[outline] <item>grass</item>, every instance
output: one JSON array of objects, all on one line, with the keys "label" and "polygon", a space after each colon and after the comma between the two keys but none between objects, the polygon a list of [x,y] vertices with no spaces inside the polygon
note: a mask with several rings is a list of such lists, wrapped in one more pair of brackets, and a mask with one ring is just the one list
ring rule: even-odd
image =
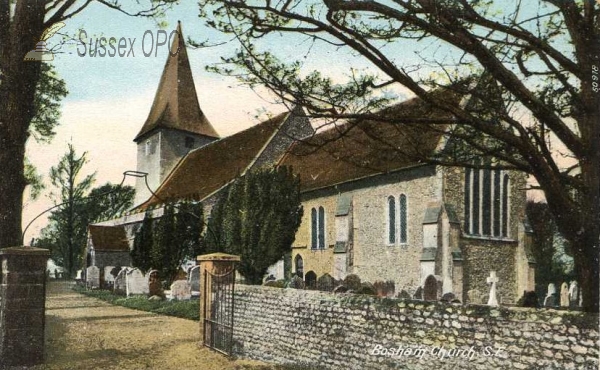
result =
[{"label": "grass", "polygon": [[75,286],[74,290],[85,295],[103,300],[108,303],[142,311],[171,316],[198,321],[199,319],[199,300],[179,301],[151,301],[145,296],[131,296],[127,298],[120,295],[113,294],[113,292],[106,290],[87,290],[83,287]]}]

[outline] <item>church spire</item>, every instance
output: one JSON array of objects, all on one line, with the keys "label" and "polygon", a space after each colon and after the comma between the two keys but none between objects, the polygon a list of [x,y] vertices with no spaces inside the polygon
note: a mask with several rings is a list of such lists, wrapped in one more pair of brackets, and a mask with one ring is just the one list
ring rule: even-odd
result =
[{"label": "church spire", "polygon": [[139,133],[135,137],[134,141],[139,142],[147,134],[156,129],[163,128],[173,129],[214,138],[220,138],[202,111],[199,105],[182,31],[180,22],[178,22],[177,31],[173,36],[170,50],[150,112],[147,119]]}]

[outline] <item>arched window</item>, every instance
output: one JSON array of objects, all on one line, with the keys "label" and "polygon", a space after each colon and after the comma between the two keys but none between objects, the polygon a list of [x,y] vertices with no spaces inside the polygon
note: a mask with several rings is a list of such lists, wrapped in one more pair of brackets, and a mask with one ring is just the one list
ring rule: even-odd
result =
[{"label": "arched window", "polygon": [[319,249],[325,249],[325,214],[324,209],[323,207],[319,207],[318,222],[318,240],[319,246],[318,244]]},{"label": "arched window", "polygon": [[304,278],[303,267],[303,260],[301,256],[300,255],[296,255],[294,264],[295,266],[295,272],[298,277],[303,278]]},{"label": "arched window", "polygon": [[387,241],[388,239],[388,244],[396,244],[396,202],[394,197],[390,196],[388,199],[388,215],[387,219],[388,236]]},{"label": "arched window", "polygon": [[464,195],[464,232],[469,235],[503,237],[508,237],[509,187],[509,175],[498,169],[473,169],[467,168],[465,172]]},{"label": "arched window", "polygon": [[402,194],[399,197],[399,224],[400,244],[407,244],[407,199],[406,195]]},{"label": "arched window", "polygon": [[318,248],[318,244],[317,219],[317,211],[314,207],[311,210],[311,249],[316,249]]},{"label": "arched window", "polygon": [[311,249],[325,249],[325,214],[324,209],[321,205],[318,209],[314,208],[311,209]]}]

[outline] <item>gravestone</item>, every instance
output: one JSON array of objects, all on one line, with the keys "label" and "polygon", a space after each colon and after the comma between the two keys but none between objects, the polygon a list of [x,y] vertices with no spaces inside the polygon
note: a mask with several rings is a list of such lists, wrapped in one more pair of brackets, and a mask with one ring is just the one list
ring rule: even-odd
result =
[{"label": "gravestone", "polygon": [[98,288],[100,283],[100,275],[99,268],[96,266],[91,266],[86,269],[86,285],[88,289],[91,289]]},{"label": "gravestone", "polygon": [[128,269],[126,268],[122,268],[124,269],[121,269],[116,277],[114,282],[113,291],[118,294],[125,294],[127,289],[127,287],[126,278]]},{"label": "gravestone", "polygon": [[126,275],[126,295],[128,296],[132,295],[147,294],[149,293],[148,284],[146,279],[143,273],[139,269],[135,268],[128,271]]},{"label": "gravestone", "polygon": [[497,293],[497,289],[496,284],[497,284],[499,280],[497,276],[495,271],[491,271],[489,276],[486,280],[488,284],[491,284],[491,286],[488,300],[487,305],[492,306],[498,306]]},{"label": "gravestone", "polygon": [[483,297],[482,293],[478,290],[476,289],[472,289],[467,292],[467,299],[469,303],[476,304],[483,304]]},{"label": "gravestone", "polygon": [[305,285],[306,289],[316,289],[317,278],[316,273],[312,271],[308,271],[305,275]]},{"label": "gravestone", "polygon": [[401,299],[406,299],[410,300],[412,298],[410,294],[405,290],[400,290],[402,291],[398,294],[398,298]]},{"label": "gravestone", "polygon": [[570,284],[569,289],[569,293],[570,307],[574,307],[578,306],[579,290],[577,281],[573,280]]},{"label": "gravestone", "polygon": [[190,284],[191,286],[191,290],[194,291],[199,292],[200,290],[200,267],[199,265],[191,268],[188,275]]},{"label": "gravestone", "polygon": [[291,280],[289,284],[289,288],[298,289],[304,289],[305,285],[304,280],[298,276],[296,274]]},{"label": "gravestone", "polygon": [[561,286],[560,297],[560,306],[563,307],[568,307],[569,305],[569,297],[568,286],[566,282],[563,282]]},{"label": "gravestone", "polygon": [[395,285],[394,281],[389,280],[387,281],[375,281],[374,286],[378,297],[393,297],[395,293]]},{"label": "gravestone", "polygon": [[547,307],[554,307],[557,305],[556,298],[556,289],[555,284],[551,283],[548,285],[548,289],[547,294],[544,301],[544,306]]},{"label": "gravestone", "polygon": [[361,281],[360,277],[354,274],[350,274],[345,277],[344,282],[344,286],[345,286],[349,289],[347,290],[358,291],[361,287]]},{"label": "gravestone", "polygon": [[104,282],[107,286],[112,287],[114,284],[115,276],[112,275],[111,272],[114,267],[115,266],[107,266],[105,267],[104,268]]},{"label": "gravestone", "polygon": [[185,280],[177,280],[170,286],[171,292],[171,298],[174,300],[190,300],[192,295],[191,292],[191,286],[189,282]]},{"label": "gravestone", "polygon": [[426,301],[437,301],[441,294],[441,285],[437,278],[433,275],[429,275],[425,281],[423,292],[423,299]]},{"label": "gravestone", "polygon": [[419,300],[423,300],[423,289],[422,287],[418,287],[415,292],[413,296],[413,299]]},{"label": "gravestone", "polygon": [[149,293],[147,294],[151,297],[155,296],[164,297],[164,291],[157,270],[151,270],[146,274],[148,286]]},{"label": "gravestone", "polygon": [[326,273],[317,279],[317,289],[320,291],[325,291],[329,292],[333,291],[335,284],[335,279],[330,275]]},{"label": "gravestone", "polygon": [[441,298],[440,299],[441,302],[444,302],[449,303],[454,301],[457,299],[455,295],[453,293],[449,292],[444,294],[443,294]]}]

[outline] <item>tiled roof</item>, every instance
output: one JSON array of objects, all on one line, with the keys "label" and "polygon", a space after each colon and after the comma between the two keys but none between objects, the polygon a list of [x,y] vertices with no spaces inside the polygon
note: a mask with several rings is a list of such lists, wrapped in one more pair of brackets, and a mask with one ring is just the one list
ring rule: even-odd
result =
[{"label": "tiled roof", "polygon": [[123,226],[107,226],[89,225],[89,230],[93,246],[95,251],[129,251],[129,244],[125,230]]},{"label": "tiled roof", "polygon": [[290,112],[285,112],[273,118],[233,135],[214,142],[188,153],[159,188],[156,192],[157,197],[153,196],[138,208],[144,209],[149,206],[177,199],[189,199],[202,200],[233,180],[238,176],[244,173],[252,164],[261,151],[282,124],[287,118]]},{"label": "tiled roof", "polygon": [[134,140],[139,141],[146,135],[158,128],[165,128],[179,130],[205,136],[218,138],[219,136],[200,108],[194,84],[186,48],[181,30],[181,25],[179,24],[171,46],[170,52],[161,77],[154,101],[146,121]]},{"label": "tiled roof", "polygon": [[321,132],[309,139],[295,144],[279,164],[293,167],[294,172],[300,174],[302,191],[308,191],[421,164],[422,158],[431,155],[440,141],[447,124],[396,124],[389,121],[395,118],[428,118],[451,121],[450,115],[434,109],[420,99],[416,98],[388,108],[381,112],[382,121],[365,120],[346,124],[336,128]]}]

